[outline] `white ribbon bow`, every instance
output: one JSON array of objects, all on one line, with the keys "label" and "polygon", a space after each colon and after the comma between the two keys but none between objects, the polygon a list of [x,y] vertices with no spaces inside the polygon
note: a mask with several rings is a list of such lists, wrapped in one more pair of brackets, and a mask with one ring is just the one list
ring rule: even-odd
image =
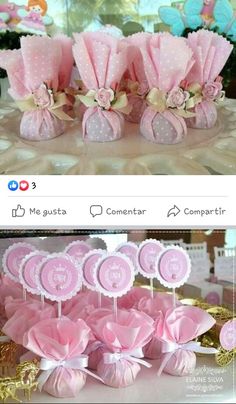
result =
[{"label": "white ribbon bow", "polygon": [[7,336],[0,336],[0,343],[7,343],[11,341],[11,339]]},{"label": "white ribbon bow", "polygon": [[163,370],[173,354],[178,350],[184,350],[198,353],[209,354],[214,354],[218,353],[218,350],[214,348],[210,348],[201,346],[201,343],[196,341],[191,341],[183,344],[179,344],[175,342],[163,342],[162,345],[162,353],[168,354],[164,357],[164,358],[162,362],[158,371],[158,376],[160,376]]},{"label": "white ribbon bow", "polygon": [[113,364],[117,362],[122,359],[124,359],[129,360],[129,361],[138,363],[148,368],[150,368],[153,366],[140,358],[142,358],[144,357],[142,349],[143,348],[139,348],[133,351],[127,352],[114,353],[108,352],[103,354],[104,363],[107,364]]},{"label": "white ribbon bow", "polygon": [[104,381],[99,377],[91,372],[87,369],[86,368],[88,365],[88,356],[86,355],[81,355],[81,356],[70,359],[59,361],[42,358],[40,364],[40,368],[43,372],[41,374],[38,379],[38,385],[40,392],[47,381],[53,372],[53,371],[59,367],[63,367],[69,369],[79,370],[93,377],[102,382]]}]

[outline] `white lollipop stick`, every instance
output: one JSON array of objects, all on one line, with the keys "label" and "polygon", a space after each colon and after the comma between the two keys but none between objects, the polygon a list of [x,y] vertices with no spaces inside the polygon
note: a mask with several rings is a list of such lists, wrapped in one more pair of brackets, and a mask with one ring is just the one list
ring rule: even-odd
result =
[{"label": "white lollipop stick", "polygon": [[154,296],[154,289],[153,284],[153,280],[151,277],[150,282],[150,287],[151,297],[153,300]]},{"label": "white lollipop stick", "polygon": [[118,315],[117,299],[115,296],[113,299],[113,309],[114,313],[115,321],[117,321]]},{"label": "white lollipop stick", "polygon": [[27,292],[25,288],[23,286],[23,300],[26,301],[27,301]]},{"label": "white lollipop stick", "polygon": [[61,301],[59,301],[58,304],[58,318],[61,318],[62,314],[62,308]]}]

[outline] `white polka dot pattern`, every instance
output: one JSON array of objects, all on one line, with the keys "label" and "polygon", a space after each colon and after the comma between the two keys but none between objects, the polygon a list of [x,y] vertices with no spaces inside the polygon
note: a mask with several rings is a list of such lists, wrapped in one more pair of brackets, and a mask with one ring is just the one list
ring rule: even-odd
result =
[{"label": "white polka dot pattern", "polygon": [[116,38],[104,33],[98,32],[88,32],[86,33],[76,34],[74,35],[76,43],[73,47],[73,53],[81,77],[88,89],[109,88],[115,89],[128,66],[128,51],[130,47],[129,45],[124,43],[120,48],[119,45],[119,40]]},{"label": "white polka dot pattern", "polygon": [[222,70],[229,56],[232,51],[233,47],[225,38],[218,34],[207,30],[203,29],[196,32],[189,34],[187,41],[189,45],[193,52],[195,63],[187,77],[188,82],[197,82],[203,84],[207,81],[214,81],[219,74]]},{"label": "white polka dot pattern", "polygon": [[21,137],[30,140],[38,141],[43,140],[48,140],[56,137],[60,135],[64,132],[65,128],[64,122],[60,120],[53,115],[47,110],[39,110],[37,111],[29,112],[25,112],[22,118],[20,126],[20,131]]},{"label": "white polka dot pattern", "polygon": [[140,128],[141,133],[144,137],[150,141],[161,144],[175,144],[181,142],[187,134],[187,128],[185,122],[183,118],[178,116],[167,110],[162,113],[158,113],[153,111],[149,106],[145,111],[142,117]]},{"label": "white polka dot pattern", "polygon": [[170,91],[173,87],[178,86],[185,77],[193,65],[192,51],[187,44],[187,41],[183,38],[175,37],[168,33],[149,34],[135,34],[133,41],[139,48],[141,52],[146,76],[150,89],[156,87],[166,92]]},{"label": "white polka dot pattern", "polygon": [[90,141],[95,142],[107,142],[117,140],[121,138],[123,134],[124,126],[124,119],[122,115],[114,111],[103,111],[99,108],[89,108],[85,113],[83,119],[83,132],[84,138]]},{"label": "white polka dot pattern", "polygon": [[210,101],[203,101],[195,107],[194,111],[196,115],[196,116],[192,118],[186,119],[187,126],[192,128],[201,129],[209,129],[214,127],[217,121],[217,110],[215,105],[214,102]]}]

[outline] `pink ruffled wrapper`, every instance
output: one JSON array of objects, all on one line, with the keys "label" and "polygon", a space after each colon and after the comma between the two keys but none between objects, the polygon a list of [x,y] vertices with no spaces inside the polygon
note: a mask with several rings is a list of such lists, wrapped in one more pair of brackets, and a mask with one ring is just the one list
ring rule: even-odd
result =
[{"label": "pink ruffled wrapper", "polygon": [[[141,53],[135,42],[135,36],[130,36],[123,40],[127,44],[136,46],[136,54],[133,62],[129,64],[128,70],[126,72],[124,76],[124,81],[126,84],[125,88],[128,94],[129,103],[133,107],[129,114],[125,115],[125,119],[130,122],[135,123],[140,123],[143,113],[147,106],[145,99],[145,89],[148,89],[148,85],[144,69],[143,61]],[[128,83],[137,83],[138,87],[137,90],[138,94],[133,94],[129,88]]]},{"label": "pink ruffled wrapper", "polygon": [[[74,34],[75,42],[73,49],[74,56],[79,72],[80,76],[85,86],[88,90],[111,89],[115,92],[128,65],[128,53],[130,49],[129,45],[122,43],[119,39],[107,34],[100,32],[87,32],[89,33]],[[123,115],[118,111],[110,109],[106,110],[99,107],[89,107],[83,117],[83,134],[84,138],[93,141],[102,142],[111,141],[119,139],[123,136],[124,120]]]},{"label": "pink ruffled wrapper", "polygon": [[[183,344],[187,344],[210,329],[215,323],[213,317],[203,310],[197,307],[183,306],[183,305],[176,308],[167,310],[165,314],[164,319],[156,324],[155,336],[163,342],[162,351],[163,353],[162,358],[162,363],[159,372],[163,371],[166,373],[176,376],[183,376],[191,373],[194,371],[196,363],[196,356],[194,352],[194,348],[192,349],[183,346]],[[174,349],[170,348],[174,344],[178,344]]]},{"label": "pink ruffled wrapper", "polygon": [[15,342],[18,344],[23,345],[23,341],[25,333],[27,333],[32,326],[45,319],[51,319],[56,316],[56,312],[53,306],[46,304],[42,310],[41,302],[30,302],[32,303],[18,305],[18,308],[5,324],[3,328],[3,332],[11,338]]},{"label": "pink ruffled wrapper", "polygon": [[14,298],[12,299],[21,298],[22,294],[22,286],[13,281],[6,276],[7,275],[0,274],[0,329],[2,329],[8,318],[7,317],[5,309],[5,300],[8,296]]},{"label": "pink ruffled wrapper", "polygon": [[[10,86],[9,93],[16,102],[21,102],[27,99],[45,83],[55,92],[61,91],[69,86],[71,72],[73,67],[72,44],[72,40],[64,35],[59,35],[54,38],[34,36],[21,37],[21,49],[12,51],[0,51],[0,66],[7,70]],[[29,111],[24,112],[20,127],[20,136],[25,139],[37,141],[50,139],[60,135],[65,131],[65,124],[63,120],[58,118],[49,107],[46,101],[44,106],[33,110],[29,106]]]},{"label": "pink ruffled wrapper", "polygon": [[[218,34],[208,30],[203,29],[189,34],[187,40],[188,45],[192,49],[195,63],[186,78],[187,82],[191,84],[196,82],[202,86],[208,82],[214,82],[221,72],[229,57],[233,47],[225,38]],[[203,129],[211,128],[215,125],[217,118],[217,110],[213,102],[208,100],[204,100],[194,108],[193,111],[196,115],[195,117],[186,120],[188,127]]]},{"label": "pink ruffled wrapper", "polygon": [[126,310],[133,309],[138,309],[139,302],[140,302],[142,298],[146,297],[148,299],[150,296],[150,290],[140,287],[133,287],[128,293],[118,299],[118,307],[121,309],[128,309]]},{"label": "pink ruffled wrapper", "polygon": [[[144,69],[150,90],[156,88],[166,93],[179,86],[182,80],[184,80],[194,62],[192,56],[192,52],[184,38],[175,37],[167,33],[150,34],[146,33],[140,33],[133,36],[133,41],[140,49],[143,59]],[[159,113],[152,105],[145,110],[141,120],[140,129],[143,136],[150,141],[165,144],[173,144],[181,142],[185,137],[187,133],[187,128],[183,118],[169,109]]]},{"label": "pink ruffled wrapper", "polygon": [[[147,314],[155,321],[156,326],[161,324],[163,320],[163,316],[165,315],[166,311],[173,307],[173,296],[169,294],[165,293],[159,293],[159,292],[154,295],[154,298],[149,297],[143,297],[139,302],[137,308],[138,310]],[[162,354],[162,341],[153,334],[152,338],[144,348],[143,351],[145,357],[152,360],[161,358]],[[180,301],[176,301],[177,306],[181,305]]]},{"label": "pink ruffled wrapper", "polygon": [[[117,320],[114,318],[114,314],[109,314],[104,316],[105,312],[98,313],[98,319],[90,322],[92,330],[97,340],[102,342],[106,346],[107,350],[103,355],[103,359],[99,363],[97,369],[98,374],[103,380],[105,384],[115,388],[124,387],[133,384],[140,370],[140,363],[143,362],[138,360],[134,353],[138,350],[140,351],[144,345],[148,342],[154,329],[153,324],[153,320],[148,316],[135,310],[125,311],[127,310],[118,310]],[[135,357],[133,361],[132,356]]]},{"label": "pink ruffled wrapper", "polygon": [[88,343],[90,336],[90,329],[83,320],[78,320],[76,323],[65,317],[42,321],[37,324],[25,335],[23,343],[26,348],[33,352],[41,358],[50,361],[55,361],[59,364],[52,370],[43,370],[39,378],[39,384],[42,389],[52,396],[60,398],[69,398],[78,396],[86,381],[86,373],[82,370],[67,366],[60,365],[60,361],[64,361],[68,363],[68,361],[81,357]]}]

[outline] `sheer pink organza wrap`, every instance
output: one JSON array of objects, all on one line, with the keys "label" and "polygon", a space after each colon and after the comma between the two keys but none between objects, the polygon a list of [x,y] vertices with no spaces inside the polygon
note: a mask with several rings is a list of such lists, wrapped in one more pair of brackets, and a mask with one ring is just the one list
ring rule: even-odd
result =
[{"label": "sheer pink organza wrap", "polygon": [[[21,38],[21,48],[18,50],[5,50],[0,52],[0,67],[4,68],[7,72],[10,84],[10,88],[9,92],[12,98],[17,102],[25,100],[41,87],[45,82],[55,92],[62,91],[69,86],[73,64],[72,45],[72,40],[64,35],[59,35],[53,38],[36,36],[27,36]],[[45,98],[48,94],[44,95],[43,106],[35,110],[31,110],[24,112],[20,126],[20,136],[28,140],[33,140],[37,141],[50,139],[62,134],[65,129],[65,122],[52,113]]]},{"label": "sheer pink organza wrap", "polygon": [[[208,30],[203,29],[189,34],[187,40],[188,46],[192,49],[195,63],[186,78],[188,84],[197,83],[203,86],[207,83],[213,83],[222,70],[229,56],[232,51],[233,47],[225,38],[218,34]],[[207,129],[211,128],[216,124],[217,118],[217,111],[215,103],[209,98],[203,98],[202,102],[196,105],[193,111],[197,114],[195,117],[186,119],[187,125],[192,128]]]},{"label": "sheer pink organza wrap", "polygon": [[125,311],[127,310],[118,310],[117,318],[112,314],[101,316],[97,311],[98,317],[97,322],[94,317],[94,322],[89,323],[94,334],[97,340],[103,343],[106,347],[106,351],[98,365],[97,370],[99,376],[103,379],[104,383],[112,387],[124,387],[133,384],[140,370],[140,364],[148,365],[142,359],[142,347],[146,344],[154,330],[153,324],[153,320],[148,316],[135,310]]},{"label": "sheer pink organza wrap", "polygon": [[[55,319],[45,320],[40,322],[31,328],[24,338],[23,344],[26,348],[42,358],[41,364],[41,368],[45,369],[45,360],[49,361],[48,370],[43,370],[39,378],[39,387],[51,395],[56,397],[63,398],[77,397],[80,391],[85,384],[86,380],[86,374],[83,369],[73,368],[73,361],[81,357],[88,343],[90,336],[90,329],[82,319],[74,322],[65,317]],[[50,364],[55,362],[55,366],[52,370]]]},{"label": "sheer pink organza wrap", "polygon": [[24,301],[20,299],[13,300],[9,298],[6,301],[6,306],[5,308],[8,319],[3,328],[3,332],[11,338],[15,342],[18,344],[23,345],[24,334],[27,333],[32,326],[45,319],[51,319],[56,316],[56,312],[55,308],[51,305],[45,303],[43,308],[41,302],[32,299],[28,301]]},{"label": "sheer pink organza wrap", "polygon": [[[166,93],[179,86],[181,82],[186,76],[193,64],[192,53],[191,49],[188,47],[185,39],[172,36],[168,33],[151,34],[147,33],[141,33],[133,35],[133,42],[141,51],[146,78],[149,86],[149,90],[156,88]],[[169,108],[160,113],[152,106],[148,106],[145,110],[142,117],[140,127],[141,133],[147,140],[158,143],[169,144],[173,144],[181,142],[187,134],[187,128],[184,119]]]},{"label": "sheer pink organza wrap", "polygon": [[[148,297],[143,297],[139,302],[137,306],[137,310],[145,313],[151,317],[157,325],[165,314],[167,310],[173,307],[173,296],[169,294],[157,292],[152,299],[149,295]],[[144,348],[143,350],[145,358],[152,359],[159,359],[162,354],[162,341],[153,334],[152,338]],[[177,306],[182,305],[177,299],[176,304]]]},{"label": "sheer pink organza wrap", "polygon": [[2,329],[8,318],[6,314],[5,307],[5,300],[7,297],[11,297],[14,299],[23,297],[22,296],[22,286],[13,281],[3,274],[0,274],[0,329]]},{"label": "sheer pink organza wrap", "polygon": [[[129,45],[122,42],[117,38],[101,32],[87,32],[79,34],[74,34],[75,44],[73,47],[73,53],[80,76],[85,86],[88,90],[111,89],[115,92],[128,65],[128,58],[132,58]],[[124,118],[122,113],[117,110],[106,110],[100,107],[94,106],[87,109],[83,117],[83,137],[91,141],[103,142],[116,140],[122,137],[124,126]]]},{"label": "sheer pink organza wrap", "polygon": [[[181,306],[167,310],[165,314],[156,324],[155,335],[163,342],[162,349],[162,362],[159,370],[159,374],[163,371],[166,373],[177,376],[184,376],[193,372],[196,365],[196,360],[195,349],[191,347],[191,341],[193,340],[207,331],[216,323],[212,316],[205,311],[199,308],[190,306],[185,306],[181,305]],[[188,344],[189,346],[183,344]]]}]

